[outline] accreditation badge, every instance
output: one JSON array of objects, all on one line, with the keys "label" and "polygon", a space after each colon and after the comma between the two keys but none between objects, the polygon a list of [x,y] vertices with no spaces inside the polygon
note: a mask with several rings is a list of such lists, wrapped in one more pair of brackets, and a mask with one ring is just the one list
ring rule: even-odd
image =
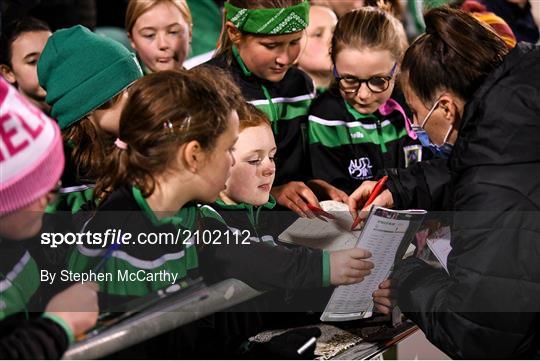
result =
[{"label": "accreditation badge", "polygon": [[405,167],[406,167],[422,160],[422,146],[420,145],[411,145],[409,146],[405,146],[404,148],[405,162]]}]

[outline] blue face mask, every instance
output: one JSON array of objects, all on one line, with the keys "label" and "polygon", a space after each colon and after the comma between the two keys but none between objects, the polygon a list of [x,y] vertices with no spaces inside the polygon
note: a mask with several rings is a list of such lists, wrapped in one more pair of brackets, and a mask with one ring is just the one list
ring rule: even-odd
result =
[{"label": "blue face mask", "polygon": [[449,136],[452,129],[452,127],[449,128],[444,138],[442,145],[437,145],[432,142],[428,134],[424,129],[424,127],[427,121],[439,104],[439,100],[438,99],[430,110],[420,126],[414,124],[410,126],[416,134],[422,146],[429,148],[436,156],[444,159],[448,159],[451,154],[453,149],[453,145],[447,142]]}]

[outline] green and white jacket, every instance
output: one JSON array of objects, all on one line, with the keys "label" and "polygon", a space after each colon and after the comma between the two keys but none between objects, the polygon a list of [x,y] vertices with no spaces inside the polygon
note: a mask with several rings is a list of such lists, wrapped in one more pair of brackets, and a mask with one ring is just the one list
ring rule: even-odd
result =
[{"label": "green and white jacket", "polygon": [[411,131],[405,111],[395,99],[390,99],[378,109],[375,113],[366,115],[359,113],[340,96],[338,90],[334,88],[320,96],[312,105],[309,116],[309,135],[312,169],[314,178],[322,179],[349,194],[355,190],[363,181],[376,179],[378,173],[387,168],[404,168],[425,158],[421,144],[416,139],[416,135]]},{"label": "green and white jacket", "polygon": [[308,143],[306,127],[308,110],[315,95],[313,83],[307,74],[296,68],[289,69],[282,80],[278,83],[274,83],[263,80],[254,75],[247,69],[238,55],[233,55],[232,60],[224,53],[201,66],[214,66],[225,70],[230,73],[242,92],[247,101],[266,113],[271,121],[277,146],[276,161],[277,171],[275,185],[280,185],[297,180],[303,181],[311,179],[311,172],[309,168]]},{"label": "green and white jacket", "polygon": [[[78,244],[69,257],[69,269],[74,272],[88,272],[103,273],[112,275],[112,279],[99,281],[101,291],[109,294],[121,296],[142,296],[171,285],[172,276],[163,277],[164,273],[170,274],[177,280],[183,279],[198,268],[197,252],[192,237],[203,217],[219,217],[208,207],[192,203],[185,205],[174,217],[160,218],[151,209],[137,187],[124,187],[115,191],[101,204],[93,218],[89,220],[82,232],[88,232],[104,235],[109,229],[109,234],[116,230],[116,240],[120,232],[131,235],[129,242],[123,235],[125,243],[112,247],[110,241],[105,248],[100,244]],[[136,280],[126,280],[125,275],[137,275]],[[160,243],[156,237],[162,237]]]}]

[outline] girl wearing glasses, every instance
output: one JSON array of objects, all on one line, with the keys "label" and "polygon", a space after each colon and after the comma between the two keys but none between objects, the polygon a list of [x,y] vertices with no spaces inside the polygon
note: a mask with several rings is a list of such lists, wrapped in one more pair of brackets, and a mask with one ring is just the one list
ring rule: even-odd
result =
[{"label": "girl wearing glasses", "polygon": [[405,32],[400,22],[386,10],[372,7],[367,7],[345,14],[337,24],[332,41],[331,57],[333,62],[333,72],[335,81],[330,90],[315,101],[310,110],[309,121],[309,136],[313,176],[324,180],[349,194],[357,188],[363,181],[375,178],[378,171],[387,168],[404,167],[422,159],[422,149],[410,128],[406,113],[397,101],[391,98],[399,68],[399,63],[407,46]]}]

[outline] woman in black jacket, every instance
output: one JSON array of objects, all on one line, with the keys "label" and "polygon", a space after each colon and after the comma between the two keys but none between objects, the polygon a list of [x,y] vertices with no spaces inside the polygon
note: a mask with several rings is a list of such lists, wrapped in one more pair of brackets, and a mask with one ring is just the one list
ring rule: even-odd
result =
[{"label": "woman in black jacket", "polygon": [[[447,8],[437,8],[425,14],[426,33],[417,39],[407,51],[402,66],[402,78],[406,97],[413,113],[415,126],[420,139],[439,154],[438,165],[418,164],[416,181],[396,176],[375,203],[393,205],[395,199],[408,206],[414,206],[421,202],[419,195],[424,195],[424,201],[431,209],[452,211],[452,250],[448,258],[448,273],[433,268],[418,259],[413,258],[400,262],[393,275],[393,285],[398,291],[398,306],[419,325],[433,343],[454,358],[540,358],[540,222],[540,148],[538,142],[540,130],[540,47],[521,44],[509,52],[500,38],[464,12]],[[361,187],[350,197],[360,205],[373,188],[370,183]],[[390,306],[389,289],[377,291],[379,307]],[[404,192],[401,181],[410,189]]]}]

